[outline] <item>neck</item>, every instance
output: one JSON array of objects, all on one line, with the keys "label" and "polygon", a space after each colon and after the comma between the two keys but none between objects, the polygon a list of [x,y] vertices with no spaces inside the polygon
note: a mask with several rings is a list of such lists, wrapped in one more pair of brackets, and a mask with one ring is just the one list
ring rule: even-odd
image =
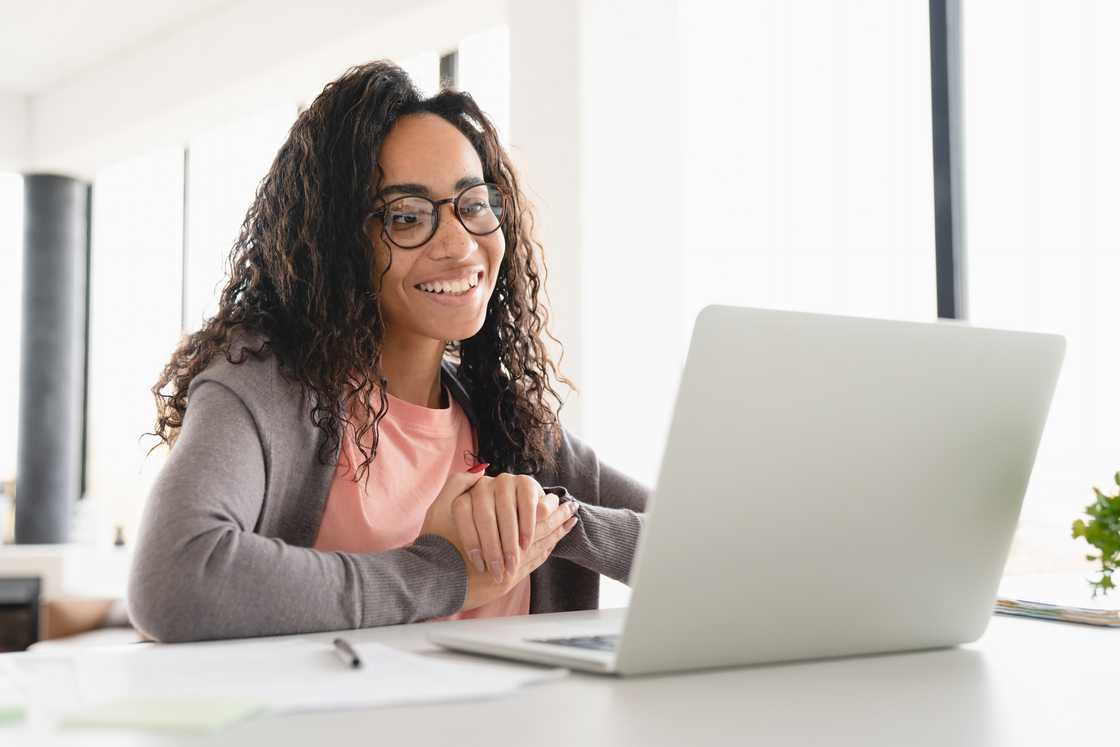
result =
[{"label": "neck", "polygon": [[434,409],[442,409],[441,362],[445,345],[444,341],[420,337],[402,337],[386,331],[382,348],[381,365],[382,373],[387,380],[386,391],[393,396],[410,403]]}]

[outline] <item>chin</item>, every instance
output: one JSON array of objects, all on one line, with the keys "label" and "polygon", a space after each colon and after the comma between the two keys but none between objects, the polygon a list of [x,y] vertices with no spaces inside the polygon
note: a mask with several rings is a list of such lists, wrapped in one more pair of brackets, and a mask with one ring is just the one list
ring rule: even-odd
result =
[{"label": "chin", "polygon": [[451,341],[461,341],[473,337],[481,331],[483,320],[478,320],[469,324],[446,327],[440,330],[432,330],[430,336],[436,339]]}]

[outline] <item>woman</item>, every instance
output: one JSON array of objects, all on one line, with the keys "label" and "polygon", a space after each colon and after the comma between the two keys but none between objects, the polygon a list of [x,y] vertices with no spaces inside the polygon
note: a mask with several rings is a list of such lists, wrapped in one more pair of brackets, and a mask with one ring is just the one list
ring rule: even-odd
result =
[{"label": "woman", "polygon": [[300,115],[256,194],[232,253],[218,312],[176,350],[154,389],[158,407],[155,435],[172,450],[147,502],[130,578],[129,605],[134,624],[147,636],[166,641],[271,635],[387,625],[444,617],[470,617],[596,608],[599,573],[627,580],[648,490],[610,467],[558,424],[559,400],[548,375],[558,375],[541,340],[548,317],[539,297],[543,280],[528,206],[492,126],[467,94],[446,91],[423,100],[402,70],[384,61],[347,70]]}]

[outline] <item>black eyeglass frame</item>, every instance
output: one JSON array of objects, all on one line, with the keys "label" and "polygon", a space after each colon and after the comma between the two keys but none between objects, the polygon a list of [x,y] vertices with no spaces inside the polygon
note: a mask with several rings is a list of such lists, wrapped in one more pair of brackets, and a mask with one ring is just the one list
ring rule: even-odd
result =
[{"label": "black eyeglass frame", "polygon": [[[440,206],[451,203],[454,217],[467,232],[476,236],[486,236],[500,230],[506,221],[511,200],[508,191],[500,185],[492,182],[480,182],[466,187],[452,197],[436,200],[423,195],[411,194],[402,195],[386,202],[384,205],[367,214],[364,222],[368,225],[369,219],[376,218],[381,222],[381,235],[386,241],[403,250],[417,249],[429,242],[437,233],[440,225],[441,215]],[[431,204],[433,217],[432,227],[428,236],[420,243],[410,246],[401,245],[389,236],[384,216],[392,204],[405,199],[422,199]],[[496,227],[488,231],[478,233],[467,226],[459,211],[459,201],[464,194],[480,187],[493,188],[501,197],[501,213]]]}]

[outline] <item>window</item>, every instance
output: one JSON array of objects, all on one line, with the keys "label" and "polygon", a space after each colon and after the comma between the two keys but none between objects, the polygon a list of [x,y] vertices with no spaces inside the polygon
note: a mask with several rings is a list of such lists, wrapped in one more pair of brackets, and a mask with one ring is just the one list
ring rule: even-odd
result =
[{"label": "window", "polygon": [[507,145],[510,141],[509,125],[510,113],[510,53],[509,30],[507,26],[501,26],[468,36],[460,42],[458,50],[458,88],[471,94],[486,115],[497,129],[502,142]]},{"label": "window", "polygon": [[1083,562],[1085,546],[1069,539],[1069,525],[1092,500],[1091,485],[1107,489],[1120,465],[1120,376],[1120,314],[1116,313],[1120,272],[1120,126],[1120,49],[1113,40],[1120,27],[1120,6],[1110,2],[964,2],[962,10],[966,147],[967,262],[969,317],[975,324],[1056,332],[1067,336],[1067,353],[1025,503],[1020,534],[1035,565],[1021,570],[1056,570]]},{"label": "window", "polygon": [[296,107],[285,105],[200,134],[190,141],[188,152],[187,191],[187,233],[184,288],[183,330],[190,332],[198,329],[205,319],[217,311],[218,297],[228,273],[227,260],[259,184],[268,171],[296,116]]},{"label": "window", "polygon": [[685,195],[686,341],[699,308],[714,302],[926,321],[936,315],[933,263],[932,183],[927,3],[886,0],[856,4],[803,0],[741,4],[689,2],[683,5]]},{"label": "window", "polygon": [[[679,103],[655,91],[645,102],[632,103],[628,89],[612,83],[611,98],[617,110],[649,109],[594,152],[602,159],[627,159],[632,168],[618,169],[614,191],[644,190],[646,205],[619,213],[641,217],[606,221],[594,210],[588,252],[590,304],[594,307],[585,375],[589,397],[586,434],[610,463],[650,485],[655,483],[673,404],[673,393],[696,314],[706,304],[719,303],[929,321],[936,317],[927,3],[916,0],[845,3],[815,0],[726,3],[713,0],[686,0],[679,5]],[[630,367],[635,350],[617,341],[633,339],[634,325],[666,325],[655,350],[642,351],[671,372],[649,391],[615,373]],[[651,262],[664,268],[632,288],[628,274]],[[671,157],[655,159],[664,175],[651,181],[649,164],[658,141]],[[640,70],[652,77],[672,74],[673,61]],[[594,138],[617,125],[595,117]],[[640,152],[627,152],[629,138],[647,138]],[[681,172],[673,171],[672,147],[679,141]],[[627,173],[642,173],[642,184],[624,183]],[[637,223],[665,223],[664,234]],[[677,132],[670,113],[682,112]],[[651,143],[644,131],[664,133]],[[594,205],[611,205],[606,192]],[[599,69],[597,79],[618,73]]]},{"label": "window", "polygon": [[145,456],[155,439],[140,436],[152,429],[155,417],[154,399],[150,391],[179,340],[181,315],[183,176],[183,150],[171,146],[112,166],[95,175],[92,199],[89,366],[87,424],[87,492],[111,523],[125,525],[127,540],[134,538],[139,514],[151,484],[164,460],[165,449]]},{"label": "window", "polygon": [[0,476],[0,486],[15,480],[17,464],[18,411],[19,394],[22,292],[23,196],[22,176],[16,174],[0,174],[0,321],[0,385]]}]

